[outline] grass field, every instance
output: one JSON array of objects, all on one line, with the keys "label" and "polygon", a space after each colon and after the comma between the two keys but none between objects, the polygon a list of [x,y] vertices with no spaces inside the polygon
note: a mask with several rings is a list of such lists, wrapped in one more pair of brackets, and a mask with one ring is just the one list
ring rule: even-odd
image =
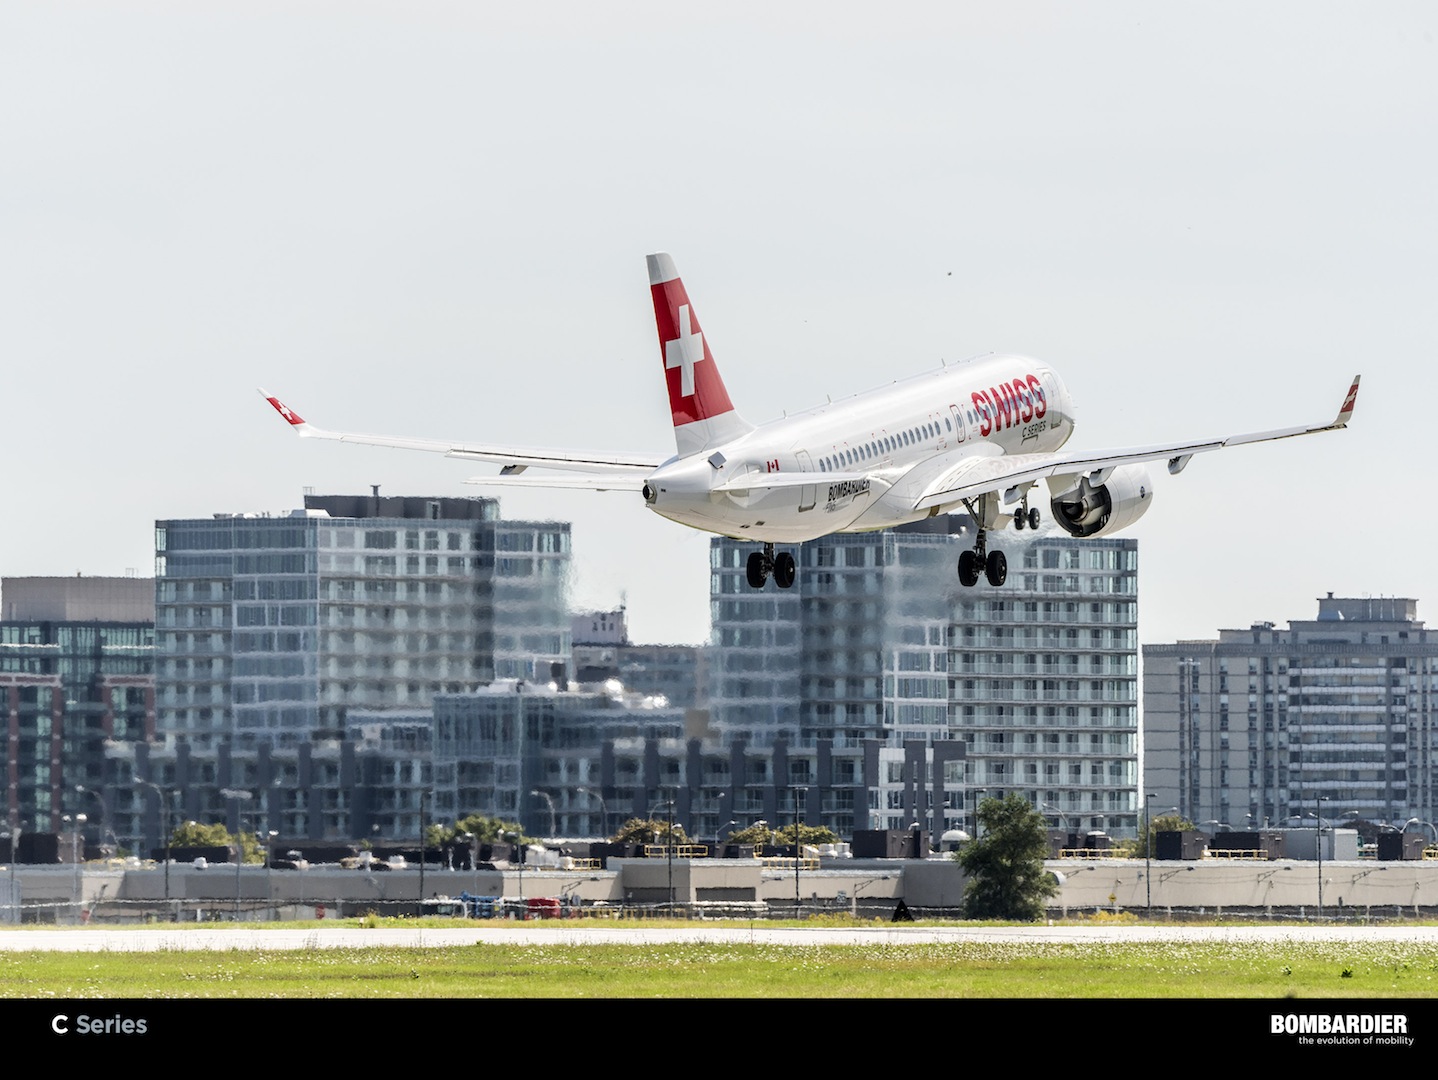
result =
[{"label": "grass field", "polygon": [[754,944],[677,944],[471,945],[459,948],[378,948],[269,951],[118,953],[0,953],[0,998],[234,998],[474,998],[519,999],[653,998],[872,999],[909,997],[921,992],[926,998],[1438,998],[1438,947],[1373,944],[1153,944],[1083,945],[962,943],[793,946]]}]

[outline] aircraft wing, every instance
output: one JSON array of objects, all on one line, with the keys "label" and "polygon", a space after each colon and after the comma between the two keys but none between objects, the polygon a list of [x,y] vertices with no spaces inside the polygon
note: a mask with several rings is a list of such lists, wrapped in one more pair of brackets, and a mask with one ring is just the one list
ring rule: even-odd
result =
[{"label": "aircraft wing", "polygon": [[932,479],[914,501],[916,511],[957,504],[963,500],[996,491],[1001,493],[1054,476],[1099,473],[1124,465],[1166,460],[1169,473],[1179,474],[1195,454],[1233,446],[1293,437],[1346,427],[1354,410],[1360,379],[1356,375],[1334,421],[1181,443],[1069,453],[966,457]]},{"label": "aircraft wing", "polygon": [[[617,485],[617,477],[634,478],[633,489],[642,486],[643,478],[666,459],[658,454],[617,454],[571,450],[551,450],[376,435],[325,430],[309,423],[275,397],[260,388],[261,393],[299,436],[361,444],[438,453],[451,458],[492,462],[503,466],[502,475],[492,482],[516,486],[579,486],[601,490]],[[575,477],[568,485],[539,482],[540,478],[516,479],[529,467],[562,470],[579,473],[601,473],[603,483],[582,483],[584,477]],[[475,482],[491,482],[483,478],[476,478]]]}]

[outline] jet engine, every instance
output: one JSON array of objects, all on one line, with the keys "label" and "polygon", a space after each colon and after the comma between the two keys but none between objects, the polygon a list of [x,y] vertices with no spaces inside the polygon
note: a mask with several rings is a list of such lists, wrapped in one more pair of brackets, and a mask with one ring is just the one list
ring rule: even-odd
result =
[{"label": "jet engine", "polygon": [[[1152,487],[1148,472],[1142,465],[1125,465],[1076,477],[1056,477],[1050,480],[1051,508],[1054,519],[1071,535],[1077,537],[1096,537],[1111,534],[1136,522],[1150,506]],[[1061,490],[1054,490],[1061,482],[1064,486]]]}]

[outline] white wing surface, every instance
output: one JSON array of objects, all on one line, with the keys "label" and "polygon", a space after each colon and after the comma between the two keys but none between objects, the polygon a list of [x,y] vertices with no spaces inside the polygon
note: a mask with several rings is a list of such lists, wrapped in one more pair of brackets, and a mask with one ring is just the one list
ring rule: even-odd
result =
[{"label": "white wing surface", "polygon": [[930,480],[913,503],[916,510],[947,506],[991,492],[1000,492],[1058,475],[1097,474],[1123,465],[1165,460],[1170,474],[1180,473],[1194,455],[1227,447],[1299,436],[1344,428],[1353,414],[1360,378],[1356,375],[1335,420],[1328,422],[1179,443],[1068,453],[965,457]]},{"label": "white wing surface", "polygon": [[[529,448],[334,431],[319,428],[309,423],[275,397],[260,388],[261,393],[299,436],[435,453],[458,459],[490,462],[503,466],[502,475],[492,478],[479,477],[469,482],[509,486],[582,488],[593,490],[623,489],[636,490],[642,486],[644,478],[666,459],[659,454],[619,454],[582,450]],[[520,477],[530,467],[584,474],[572,477]]]}]

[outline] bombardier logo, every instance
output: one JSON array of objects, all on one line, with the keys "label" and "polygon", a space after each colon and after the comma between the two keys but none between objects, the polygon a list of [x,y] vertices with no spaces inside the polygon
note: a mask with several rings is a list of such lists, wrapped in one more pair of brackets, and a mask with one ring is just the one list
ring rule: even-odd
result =
[{"label": "bombardier logo", "polygon": [[825,513],[831,513],[849,504],[857,497],[870,493],[870,480],[866,478],[861,480],[843,481],[828,485]]},{"label": "bombardier logo", "polygon": [[843,498],[866,493],[870,490],[870,480],[866,478],[858,481],[845,481],[830,485],[828,492],[828,501],[833,502]]}]

